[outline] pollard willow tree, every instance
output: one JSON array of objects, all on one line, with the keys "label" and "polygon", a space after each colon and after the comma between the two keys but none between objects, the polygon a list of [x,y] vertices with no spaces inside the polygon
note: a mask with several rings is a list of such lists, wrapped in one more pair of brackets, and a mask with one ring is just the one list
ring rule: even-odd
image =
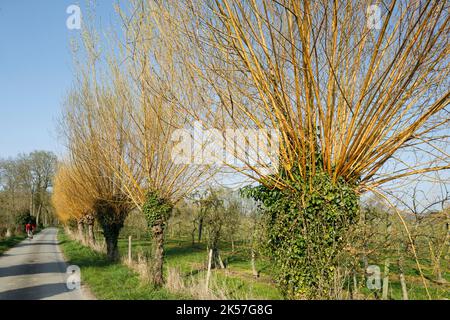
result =
[{"label": "pollard willow tree", "polygon": [[[291,298],[332,297],[336,272],[336,258],[346,245],[346,236],[359,215],[359,199],[362,193],[372,191],[385,198],[380,186],[389,182],[450,168],[447,147],[448,141],[449,65],[449,15],[447,3],[440,1],[391,1],[387,3],[370,1],[218,0],[205,2],[187,0],[169,4],[153,2],[163,19],[170,20],[172,29],[161,30],[170,41],[170,47],[176,48],[178,65],[192,82],[186,89],[204,98],[200,104],[187,110],[193,117],[221,130],[229,128],[263,129],[274,128],[278,131],[279,149],[277,161],[261,162],[253,145],[244,143],[237,155],[247,166],[239,171],[260,182],[260,186],[246,191],[264,204],[268,226],[269,247],[277,267],[278,281],[285,294]],[[278,170],[276,174],[267,174],[266,168]],[[217,122],[217,114],[223,117]]]},{"label": "pollard willow tree", "polygon": [[[76,142],[71,148],[72,162],[84,171],[88,190],[94,194],[98,205],[94,205],[97,218],[103,227],[107,243],[110,226],[105,221],[115,219],[114,225],[121,227],[129,206],[136,208],[144,214],[153,239],[152,281],[155,286],[163,285],[164,245],[165,231],[168,219],[175,204],[199,185],[211,171],[209,166],[191,166],[190,162],[179,163],[173,159],[173,148],[180,136],[176,130],[182,130],[188,119],[181,106],[185,103],[193,103],[194,98],[188,94],[182,95],[184,82],[170,60],[173,53],[160,43],[162,39],[155,28],[156,22],[144,1],[136,1],[131,4],[130,17],[119,9],[124,22],[124,42],[114,42],[117,51],[105,57],[96,51],[91,39],[96,39],[89,29],[83,46],[87,49],[88,69],[82,74],[83,78],[69,102],[71,108],[66,114],[67,131],[71,137],[67,140]],[[102,64],[102,78],[96,73],[96,66]],[[115,244],[120,227],[116,228],[114,235]]]},{"label": "pollard willow tree", "polygon": [[152,232],[153,244],[152,281],[157,287],[164,283],[163,273],[164,257],[164,239],[167,223],[173,208],[178,202],[200,185],[215,171],[210,165],[193,165],[194,159],[190,158],[185,161],[178,161],[174,148],[180,139],[187,137],[179,132],[185,132],[185,126],[190,124],[190,115],[185,113],[186,105],[195,104],[198,99],[185,90],[190,79],[184,78],[174,63],[174,49],[167,45],[161,29],[174,29],[167,25],[167,21],[155,15],[150,3],[134,1],[131,7],[132,14],[125,18],[125,12],[120,12],[123,18],[126,42],[122,49],[126,56],[123,73],[130,75],[127,80],[134,94],[134,103],[124,110],[131,121],[131,125],[126,134],[132,146],[131,151],[132,156],[122,157],[120,170],[128,195],[138,209],[144,213],[148,226]]},{"label": "pollard willow tree", "polygon": [[129,146],[125,135],[128,125],[128,121],[124,110],[132,100],[127,86],[123,83],[122,78],[117,69],[111,68],[111,72],[106,75],[97,71],[99,63],[104,63],[108,66],[111,61],[100,61],[100,53],[97,46],[95,35],[91,29],[86,29],[83,34],[82,44],[85,51],[84,64],[80,65],[74,86],[68,97],[63,114],[63,123],[62,130],[66,138],[68,153],[68,163],[77,173],[77,181],[83,189],[92,199],[92,212],[102,228],[106,243],[107,255],[110,260],[119,260],[118,241],[119,233],[129,212],[133,208],[133,204],[127,195],[121,178],[120,163],[123,155],[127,154]]},{"label": "pollard willow tree", "polygon": [[83,239],[83,222],[85,222],[88,227],[88,244],[94,244],[95,240],[93,226],[93,209],[94,199],[91,193],[87,192],[83,183],[83,179],[75,167],[60,162],[53,180],[54,185],[52,197],[52,202],[59,220],[65,224],[69,222],[70,219],[76,220],[79,228],[78,230],[80,239]]}]

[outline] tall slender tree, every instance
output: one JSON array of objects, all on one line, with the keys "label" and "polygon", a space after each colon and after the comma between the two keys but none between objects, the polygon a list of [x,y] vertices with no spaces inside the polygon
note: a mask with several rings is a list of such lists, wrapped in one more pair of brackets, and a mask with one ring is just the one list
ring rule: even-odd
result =
[{"label": "tall slender tree", "polygon": [[205,2],[186,0],[168,4],[152,1],[152,15],[164,40],[164,49],[174,53],[172,58],[180,73],[191,82],[184,90],[195,97],[203,97],[196,106],[184,104],[186,111],[192,118],[222,130],[240,128],[266,130],[271,127],[277,130],[279,145],[277,161],[261,161],[259,144],[244,143],[231,149],[246,166],[238,169],[234,163],[227,164],[262,184],[249,193],[263,202],[269,216],[270,246],[279,271],[278,281],[289,297],[329,297],[333,286],[337,255],[345,246],[345,237],[358,215],[359,197],[363,192],[372,191],[385,197],[379,186],[395,180],[450,168],[449,159],[444,147],[448,140],[448,105],[450,100],[448,54],[449,13],[443,1],[392,1],[385,5],[379,3],[372,7],[371,1],[290,1],[218,0]]}]

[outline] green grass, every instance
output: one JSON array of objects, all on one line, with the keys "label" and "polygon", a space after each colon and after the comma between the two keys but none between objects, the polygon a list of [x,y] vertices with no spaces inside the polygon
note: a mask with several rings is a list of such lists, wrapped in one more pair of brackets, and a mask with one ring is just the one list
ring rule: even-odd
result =
[{"label": "green grass", "polygon": [[[408,282],[408,278],[406,281],[407,282],[408,300],[428,300],[428,296],[423,285],[415,282],[420,279],[414,280],[414,283]],[[430,295],[433,300],[450,299],[450,293],[448,287],[444,287],[443,285],[434,285],[427,281],[428,291]],[[399,281],[394,278],[389,281],[389,299],[394,300],[402,300],[402,296],[401,285]],[[361,291],[368,297],[375,298],[375,293],[366,288]],[[381,298],[381,290],[377,292],[379,298]]]},{"label": "green grass", "polygon": [[[236,242],[236,251],[232,252],[230,243],[222,242],[220,248],[222,259],[227,262],[227,269],[214,271],[214,279],[229,289],[229,298],[244,299],[248,298],[257,299],[283,299],[275,284],[271,279],[271,267],[270,262],[258,259],[256,265],[262,277],[255,279],[252,275],[250,260],[250,253],[246,245]],[[206,245],[202,243],[193,245],[188,237],[179,239],[167,239],[166,244],[166,267],[177,268],[186,278],[190,276],[197,277],[205,273],[207,257]],[[404,264],[404,271],[406,278],[409,300],[419,300],[428,299],[428,297],[414,259],[405,259]],[[397,300],[402,299],[401,287],[398,275],[398,268],[395,262],[397,257],[392,256],[390,267],[390,281],[389,298]],[[448,285],[442,285],[426,280],[427,286],[432,299],[450,299],[450,291]],[[151,242],[147,240],[132,240],[132,251],[133,259],[136,259],[138,252],[149,253]],[[427,279],[433,279],[430,259],[419,259],[422,270]],[[128,239],[119,239],[119,247],[122,254],[126,255],[128,248]],[[361,289],[367,298],[372,298],[376,295],[365,287]],[[450,273],[443,267],[442,275],[450,283]],[[379,262],[370,263],[379,265],[383,274],[384,259]],[[377,295],[381,296],[380,290]]]},{"label": "green grass", "polygon": [[[271,280],[269,264],[265,261],[257,260],[256,266],[260,272],[260,278],[255,279],[252,275],[250,260],[250,254],[243,244],[236,242],[235,253],[231,249],[231,244],[224,242],[220,246],[220,250],[221,256],[227,265],[226,270],[213,270],[213,280],[221,287],[227,289],[227,296],[232,299],[282,299],[282,295],[276,287],[275,283]],[[165,262],[166,268],[175,268],[180,271],[186,281],[198,278],[205,275],[206,271],[207,256],[206,243],[199,243],[192,245],[191,239],[167,239],[165,247]],[[150,254],[151,242],[148,240],[132,240],[132,256],[136,261],[139,251],[143,254]],[[128,248],[128,239],[119,239],[119,249],[122,255],[126,255]]]},{"label": "green grass", "polygon": [[65,256],[69,263],[80,267],[81,271],[81,281],[86,283],[89,287],[91,291],[98,299],[117,300],[144,300],[184,299],[189,297],[173,294],[164,289],[155,289],[150,285],[141,283],[138,275],[127,267],[119,263],[110,263],[104,254],[100,254],[76,241],[72,240],[61,229],[58,234],[58,239]]},{"label": "green grass", "polygon": [[5,239],[1,239],[0,242],[0,254],[1,256],[4,252],[13,247],[19,243],[26,238],[26,235],[19,235],[11,237]]},{"label": "green grass", "polygon": [[[97,253],[75,241],[70,240],[62,232],[59,237],[62,242],[63,250],[70,262],[81,267],[83,280],[90,286],[92,292],[100,299],[182,299],[191,297],[184,295],[176,295],[164,289],[156,290],[147,284],[143,284],[138,275],[122,264],[110,264],[102,254]],[[229,242],[222,242],[220,246],[221,257],[227,265],[226,270],[213,270],[212,277],[212,283],[217,284],[210,289],[217,292],[225,290],[227,297],[231,299],[283,299],[272,278],[272,265],[267,260],[257,259],[257,268],[260,272],[260,278],[254,278],[252,274],[248,244],[236,242],[234,252]],[[165,273],[170,267],[178,270],[184,282],[188,284],[193,281],[202,281],[206,273],[207,252],[205,242],[193,244],[188,237],[180,238],[167,238],[165,246]],[[411,300],[428,298],[414,259],[405,259],[404,268],[409,298]],[[389,298],[398,300],[402,298],[401,289],[395,257],[391,256]],[[450,299],[450,293],[449,286],[426,280],[427,286],[432,299]],[[132,254],[133,260],[137,260],[138,255],[150,256],[151,246],[150,239],[132,239]],[[419,259],[426,279],[433,279],[431,263],[428,259]],[[119,250],[123,257],[127,256],[128,240],[122,237],[119,241]],[[383,275],[384,257],[391,255],[387,254],[369,263],[379,265]],[[360,288],[366,298],[375,298],[376,293],[366,288]],[[442,266],[444,278],[450,282],[450,271]],[[381,298],[381,291],[377,291],[376,295]],[[101,235],[96,238],[101,242]]]},{"label": "green grass", "polygon": [[[428,295],[426,290],[415,260],[410,258],[411,259],[405,259],[403,267],[409,300],[429,300]],[[429,280],[435,278],[432,271],[431,262],[429,259],[419,259],[427,288],[432,299],[440,300],[443,299],[450,299],[450,284],[440,284]],[[402,300],[402,292],[399,277],[399,269],[396,263],[396,259],[393,255],[390,259],[391,262],[389,268],[389,298],[395,300]],[[442,264],[442,277],[450,283],[450,272]],[[361,291],[369,297],[375,297],[375,292],[365,288]],[[372,264],[379,265],[381,272],[381,276],[383,276],[384,266],[384,261],[380,259],[380,262],[369,263]],[[381,291],[379,291],[377,296],[381,296]]]}]

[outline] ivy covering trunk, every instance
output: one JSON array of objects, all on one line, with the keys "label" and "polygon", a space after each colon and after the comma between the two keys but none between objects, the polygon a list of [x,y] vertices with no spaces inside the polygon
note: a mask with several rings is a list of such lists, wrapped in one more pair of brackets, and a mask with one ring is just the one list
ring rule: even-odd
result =
[{"label": "ivy covering trunk", "polygon": [[265,218],[268,243],[266,248],[275,265],[277,281],[282,291],[288,299],[313,299],[330,297],[334,284],[334,275],[337,265],[337,259],[346,243],[346,237],[353,223],[357,221],[359,209],[359,197],[355,191],[355,186],[347,183],[341,179],[334,183],[330,176],[323,172],[317,172],[312,176],[303,179],[299,177],[294,181],[290,181],[290,187],[282,190],[261,185],[243,190],[246,195],[260,201]]},{"label": "ivy covering trunk", "polygon": [[151,271],[153,284],[158,287],[164,284],[163,270],[164,260],[164,245],[166,224],[168,219],[169,218],[173,208],[173,204],[169,201],[158,196],[157,192],[149,192],[146,197],[146,201],[143,206],[143,210],[148,226],[152,232],[153,248],[153,254],[152,269]]}]

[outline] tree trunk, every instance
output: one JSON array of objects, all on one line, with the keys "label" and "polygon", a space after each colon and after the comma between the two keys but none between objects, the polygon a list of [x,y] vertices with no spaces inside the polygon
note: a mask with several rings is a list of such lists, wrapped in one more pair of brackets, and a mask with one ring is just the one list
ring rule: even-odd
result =
[{"label": "tree trunk", "polygon": [[164,223],[162,220],[158,220],[152,228],[153,242],[153,253],[154,251],[153,260],[154,258],[153,265],[153,271],[152,275],[153,279],[153,284],[158,287],[162,286],[164,283],[163,273],[164,253]]},{"label": "tree trunk", "polygon": [[383,289],[382,295],[382,299],[385,300],[389,299],[388,298],[389,276],[389,259],[386,259],[385,262],[384,270],[383,285],[382,289]]},{"label": "tree trunk", "polygon": [[95,219],[93,215],[89,215],[85,218],[88,228],[88,241],[89,245],[95,245],[95,241],[94,226]]},{"label": "tree trunk", "polygon": [[80,241],[84,241],[83,228],[83,222],[80,218],[77,222],[78,232],[78,237]]},{"label": "tree trunk", "polygon": [[202,234],[203,222],[203,218],[202,216],[199,220],[198,233],[198,241],[199,243],[201,242]]},{"label": "tree trunk", "polygon": [[89,244],[94,245],[95,245],[95,238],[94,231],[94,227],[93,223],[89,223],[88,226],[88,240]]},{"label": "tree trunk", "polygon": [[38,207],[38,209],[36,215],[36,225],[38,228],[40,221],[41,214],[42,208],[42,204],[40,203]]},{"label": "tree trunk", "polygon": [[103,226],[103,232],[105,239],[107,252],[107,256],[110,261],[119,261],[118,239],[120,231],[121,227],[123,226],[114,223],[112,224],[108,224]]},{"label": "tree trunk", "polygon": [[259,277],[259,273],[256,268],[256,256],[255,251],[252,247],[251,256],[251,261],[252,273],[255,278],[257,278]]},{"label": "tree trunk", "polygon": [[48,212],[46,209],[46,213],[43,217],[44,222],[44,226],[47,227],[49,225],[48,222]]},{"label": "tree trunk", "polygon": [[33,215],[33,209],[34,205],[33,203],[34,199],[33,201],[34,195],[33,190],[31,187],[30,194],[30,215]]},{"label": "tree trunk", "polygon": [[107,252],[107,256],[110,261],[114,262],[119,260],[118,240],[120,232],[124,224],[127,214],[128,212],[122,211],[118,208],[113,207],[107,203],[99,202],[94,209],[96,213],[97,220],[102,228],[105,240]]},{"label": "tree trunk", "polygon": [[212,252],[212,261],[211,266],[214,270],[216,268],[220,269],[220,268],[224,269],[225,267],[222,260],[221,259],[220,255],[219,250],[216,245],[211,248]]},{"label": "tree trunk", "polygon": [[195,234],[197,230],[196,225],[195,219],[193,222],[193,228],[191,232],[192,244],[193,247],[195,244]]},{"label": "tree trunk", "polygon": [[434,268],[433,267],[433,272],[436,276],[436,281],[439,283],[444,283],[445,281],[445,279],[443,279],[440,264],[440,257],[439,255],[435,255],[432,242],[429,239],[428,242],[431,258],[432,259]]},{"label": "tree trunk", "polygon": [[11,228],[7,228],[6,234],[6,238],[10,238],[12,235]]}]

